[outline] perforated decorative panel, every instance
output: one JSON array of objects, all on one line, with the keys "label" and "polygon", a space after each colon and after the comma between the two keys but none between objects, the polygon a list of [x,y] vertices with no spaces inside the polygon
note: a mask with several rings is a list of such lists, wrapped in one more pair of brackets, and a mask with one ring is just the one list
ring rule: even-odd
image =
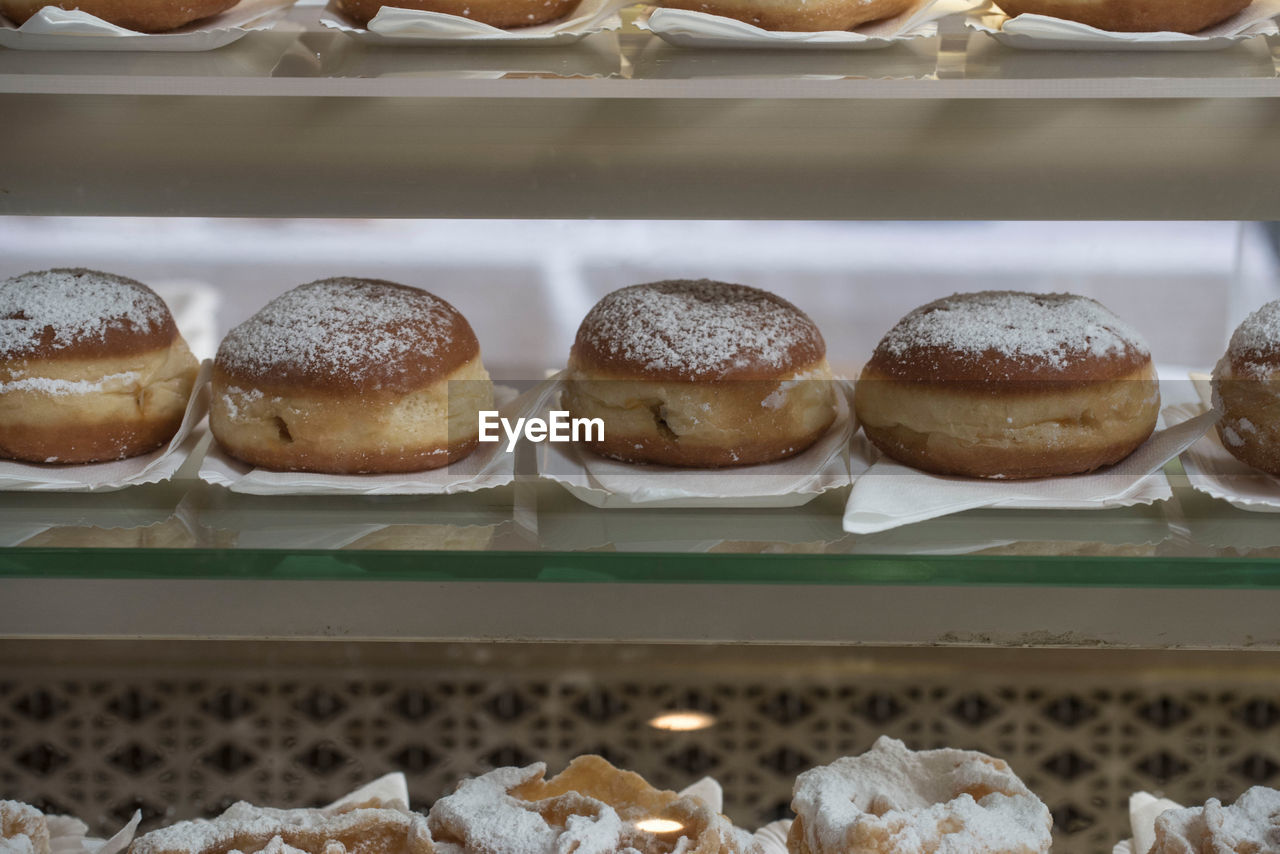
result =
[{"label": "perforated decorative panel", "polygon": [[[554,772],[580,752],[597,752],[665,787],[679,788],[708,773],[723,783],[729,815],[746,827],[787,815],[792,779],[807,767],[864,750],[883,732],[917,747],[951,746],[978,749],[1005,758],[1053,810],[1057,852],[1103,852],[1127,833],[1126,799],[1134,789],[1158,790],[1185,802],[1232,798],[1252,784],[1280,784],[1280,681],[1275,656],[1063,652],[702,648],[314,645],[97,644],[0,645],[0,794],[82,817],[104,831],[141,807],[150,825],[219,811],[237,798],[280,806],[321,804],[390,769],[407,773],[416,808],[424,809],[461,777],[499,765],[546,761]],[[705,712],[715,720],[707,729],[673,733],[650,726],[652,718],[672,710]]]}]

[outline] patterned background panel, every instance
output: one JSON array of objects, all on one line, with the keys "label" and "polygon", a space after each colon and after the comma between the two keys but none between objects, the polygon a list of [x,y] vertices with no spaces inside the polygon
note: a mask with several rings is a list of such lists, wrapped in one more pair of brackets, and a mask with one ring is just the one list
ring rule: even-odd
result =
[{"label": "patterned background panel", "polygon": [[[319,805],[388,770],[406,772],[416,808],[425,809],[460,778],[495,766],[545,760],[553,773],[579,753],[596,752],[664,787],[679,788],[707,774],[722,781],[728,815],[746,827],[787,815],[793,778],[806,768],[864,750],[882,733],[901,738],[914,748],[950,746],[977,749],[1005,758],[1050,807],[1055,819],[1055,852],[1107,852],[1127,831],[1127,798],[1134,789],[1154,790],[1191,804],[1212,796],[1231,800],[1251,784],[1280,785],[1280,658],[1271,655],[1119,652],[486,645],[9,643],[0,645],[0,794],[79,816],[101,830],[113,829],[139,807],[150,825],[218,812],[237,799],[278,806]],[[657,729],[650,721],[673,711],[704,713],[711,726],[681,733]]]}]

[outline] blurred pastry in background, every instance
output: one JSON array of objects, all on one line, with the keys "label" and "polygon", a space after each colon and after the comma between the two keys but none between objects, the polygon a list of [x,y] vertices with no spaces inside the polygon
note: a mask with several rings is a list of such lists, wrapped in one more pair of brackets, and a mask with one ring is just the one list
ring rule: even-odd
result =
[{"label": "blurred pastry in background", "polygon": [[1103,30],[1119,32],[1178,32],[1192,34],[1222,22],[1249,6],[1252,0],[997,0],[997,6],[1011,17],[1023,14],[1036,14],[1078,22]]},{"label": "blurred pastry in background", "polygon": [[557,20],[571,13],[579,4],[580,0],[399,0],[393,3],[385,3],[380,0],[338,0],[338,7],[360,26],[365,27],[384,6],[454,15],[467,18],[499,28],[510,29],[533,26]]},{"label": "blurred pastry in background", "polygon": [[912,0],[804,0],[798,3],[793,0],[659,0],[658,6],[706,13],[740,20],[765,30],[782,31],[845,31],[862,24],[896,16],[907,11],[916,5]]},{"label": "blurred pastry in background", "polygon": [[199,20],[221,13],[237,5],[240,0],[183,0],[179,3],[172,0],[0,0],[0,12],[18,26],[46,6],[69,10],[79,10],[120,27],[144,33],[155,33],[173,30]]}]

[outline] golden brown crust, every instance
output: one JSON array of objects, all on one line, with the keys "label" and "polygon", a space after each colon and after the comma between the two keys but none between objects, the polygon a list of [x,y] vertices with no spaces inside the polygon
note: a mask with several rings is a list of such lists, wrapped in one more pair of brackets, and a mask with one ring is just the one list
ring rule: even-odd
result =
[{"label": "golden brown crust", "polygon": [[1008,479],[1020,479],[1084,473],[1121,461],[1144,443],[1154,430],[1159,411],[1158,387],[1153,367],[1149,364],[1126,376],[1090,384],[1066,383],[1059,390],[1041,382],[1034,391],[993,383],[975,387],[967,384],[904,382],[878,373],[868,365],[855,388],[855,410],[867,438],[887,456],[918,469],[936,474]]},{"label": "golden brown crust", "polygon": [[1008,15],[1035,14],[1075,21],[1100,29],[1118,32],[1168,32],[1195,33],[1222,22],[1246,8],[1253,0],[998,0],[999,7]]},{"label": "golden brown crust", "polygon": [[214,366],[211,388],[210,429],[227,453],[254,466],[277,471],[305,471],[336,474],[397,473],[438,469],[467,457],[478,445],[478,411],[493,408],[492,384],[478,357],[431,385],[409,392],[338,393],[328,390],[318,392],[243,383]]},{"label": "golden brown crust", "polygon": [[480,345],[467,320],[448,302],[420,289],[381,280],[333,278],[302,285],[277,298],[244,323],[232,330],[220,345],[214,364],[231,384],[291,392],[350,394],[378,392],[407,393],[430,386],[479,357]]},{"label": "golden brown crust", "polygon": [[0,362],[18,363],[24,360],[83,359],[126,356],[154,351],[170,346],[179,333],[169,309],[156,293],[140,282],[122,276],[79,268],[61,268],[23,274],[0,282]]},{"label": "golden brown crust", "polygon": [[28,462],[62,464],[80,464],[123,459],[152,452],[170,441],[181,425],[183,413],[177,412],[166,418],[141,422],[74,423],[54,426],[46,425],[12,425],[0,431],[0,457]]},{"label": "golden brown crust", "polygon": [[805,451],[823,436],[836,417],[835,394],[829,369],[824,359],[780,379],[706,383],[635,380],[589,370],[572,357],[561,402],[574,418],[599,419],[603,424],[603,439],[582,442],[590,451],[626,462],[702,468],[753,465],[783,459]]},{"label": "golden brown crust", "polygon": [[1215,405],[1223,414],[1216,428],[1223,447],[1241,462],[1272,475],[1280,476],[1280,368],[1267,378],[1259,378],[1259,362],[1255,359],[1241,362],[1224,358],[1215,372],[1213,385]]},{"label": "golden brown crust", "polygon": [[726,382],[779,379],[825,359],[825,343],[818,328],[806,314],[783,298],[756,288],[708,280],[671,280],[626,287],[608,294],[594,306],[581,323],[570,353],[571,362],[584,370],[624,379],[672,381]]},{"label": "golden brown crust", "polygon": [[881,20],[901,14],[912,6],[912,0],[819,0],[798,4],[791,0],[662,0],[659,4],[664,7],[700,12],[737,19],[766,30],[812,32],[849,30],[864,23]]},{"label": "golden brown crust", "polygon": [[235,6],[239,0],[184,0],[180,3],[163,0],[0,0],[0,12],[19,26],[42,8],[50,5],[69,10],[76,9],[86,12],[118,26],[144,33],[166,32],[223,12]]},{"label": "golden brown crust", "polygon": [[343,12],[361,26],[366,26],[383,6],[420,10],[466,17],[498,28],[511,29],[533,26],[556,20],[572,12],[579,4],[580,0],[397,0],[393,3],[380,0],[339,0],[339,5]]}]

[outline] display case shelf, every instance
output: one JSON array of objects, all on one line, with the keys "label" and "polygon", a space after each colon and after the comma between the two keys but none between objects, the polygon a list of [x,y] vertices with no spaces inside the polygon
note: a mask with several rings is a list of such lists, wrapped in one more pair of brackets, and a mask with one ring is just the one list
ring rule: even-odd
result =
[{"label": "display case shelf", "polygon": [[130,215],[904,219],[1280,219],[1280,186],[1270,179],[1280,144],[1280,39],[1257,38],[1222,52],[1106,54],[1014,51],[951,25],[943,37],[871,52],[692,51],[676,49],[643,32],[601,33],[574,46],[535,50],[374,48],[317,26],[314,9],[299,8],[281,31],[254,34],[207,55],[0,51],[0,112],[7,118],[0,151],[6,162],[48,164],[47,168],[11,170],[0,181],[0,213]]}]

